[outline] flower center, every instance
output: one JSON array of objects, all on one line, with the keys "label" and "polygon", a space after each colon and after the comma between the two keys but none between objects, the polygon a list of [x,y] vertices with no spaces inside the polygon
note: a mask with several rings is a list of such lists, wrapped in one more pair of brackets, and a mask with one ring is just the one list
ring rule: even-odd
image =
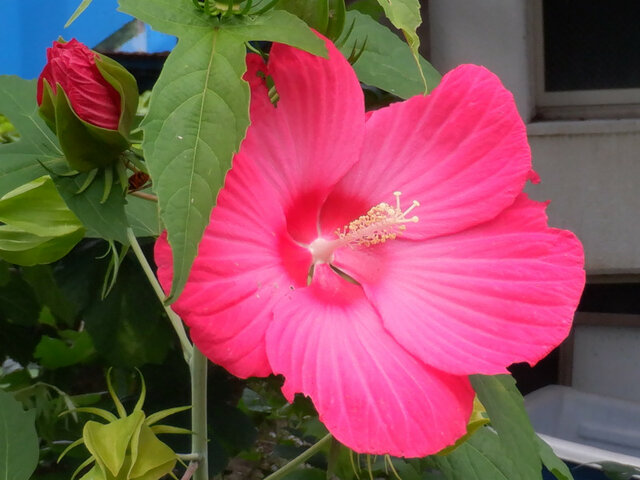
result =
[{"label": "flower center", "polygon": [[329,240],[319,237],[308,246],[313,258],[313,264],[320,263],[332,263],[333,253],[337,248],[347,245],[353,248],[360,246],[367,247],[385,242],[388,240],[398,238],[406,228],[406,224],[419,222],[417,216],[407,216],[415,207],[419,206],[419,202],[414,200],[411,206],[403,212],[400,206],[400,200],[401,192],[394,192],[397,204],[393,207],[384,202],[373,207],[365,214],[352,221],[346,226],[341,229],[336,230],[337,239]]}]

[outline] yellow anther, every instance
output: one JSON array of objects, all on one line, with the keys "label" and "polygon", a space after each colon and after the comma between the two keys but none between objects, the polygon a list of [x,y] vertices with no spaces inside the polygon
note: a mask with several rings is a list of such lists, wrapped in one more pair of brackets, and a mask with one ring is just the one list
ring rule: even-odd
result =
[{"label": "yellow anther", "polygon": [[400,205],[400,200],[401,192],[393,192],[396,199],[396,204],[395,208],[384,202],[372,207],[367,213],[352,221],[345,227],[336,231],[336,233],[342,242],[353,246],[357,245],[370,246],[385,242],[390,239],[396,239],[406,228],[406,223],[415,223],[419,220],[417,216],[407,217],[407,214],[420,204],[414,200],[409,208],[403,212]]}]

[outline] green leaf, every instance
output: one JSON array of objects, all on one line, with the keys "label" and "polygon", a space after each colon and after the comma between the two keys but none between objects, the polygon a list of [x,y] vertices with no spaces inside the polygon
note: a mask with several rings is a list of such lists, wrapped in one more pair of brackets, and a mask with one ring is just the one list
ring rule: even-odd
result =
[{"label": "green leaf", "polygon": [[125,199],[121,189],[117,188],[112,188],[107,199],[103,201],[105,177],[100,175],[84,190],[80,194],[78,192],[84,184],[88,173],[71,176],[54,176],[54,181],[58,190],[69,207],[86,227],[86,236],[91,237],[117,241],[124,245],[128,244],[126,233],[128,222],[125,210]]},{"label": "green leaf", "polygon": [[11,273],[9,282],[4,285],[0,286],[0,315],[10,323],[22,326],[35,326],[37,322],[40,310],[40,306],[32,288],[16,273]]},{"label": "green leaf", "polygon": [[610,480],[630,480],[635,474],[636,478],[640,473],[640,469],[636,467],[629,465],[620,464],[615,462],[607,461],[601,462],[595,462],[602,467],[602,471],[605,476]]},{"label": "green leaf", "polygon": [[[337,42],[342,53],[347,57],[362,52],[353,66],[360,80],[365,84],[377,87],[405,99],[415,95],[424,93],[424,85],[410,50],[406,46],[393,32],[370,17],[357,11],[347,11],[346,28],[342,38]],[[429,91],[433,90],[440,82],[441,76],[430,63],[420,56],[420,63],[426,78]],[[350,25],[354,25],[349,34]]]},{"label": "green leaf", "polygon": [[262,16],[219,19],[205,16],[186,2],[177,6],[173,0],[159,0],[140,2],[132,0],[120,0],[121,9],[149,23],[155,28],[179,36],[178,44],[168,58],[153,90],[149,113],[142,124],[144,135],[143,147],[159,203],[159,213],[168,233],[168,240],[172,248],[174,273],[170,298],[175,299],[184,286],[220,187],[249,125],[249,89],[242,77],[245,71],[245,42],[252,40],[266,40],[286,43],[318,53],[324,53],[324,43],[300,20],[285,11],[271,11]]},{"label": "green leaf", "polygon": [[546,442],[536,435],[536,439],[538,447],[538,451],[542,462],[547,469],[555,476],[557,480],[573,480],[573,477],[566,463],[556,456],[551,447]]},{"label": "green leaf", "polygon": [[29,480],[37,465],[39,454],[38,438],[35,428],[35,410],[25,412],[20,403],[15,400],[11,394],[0,390],[0,480]]},{"label": "green leaf", "polygon": [[497,433],[509,457],[513,459],[523,480],[539,480],[542,466],[538,451],[539,451],[537,437],[525,409],[522,396],[516,387],[514,379],[509,375],[486,376],[482,375],[472,375],[470,379],[479,399],[485,407],[491,421],[491,425]]},{"label": "green leaf", "polygon": [[156,237],[160,235],[161,231],[160,222],[158,214],[158,204],[154,202],[130,195],[126,198],[125,212],[129,223],[136,237]]},{"label": "green leaf", "polygon": [[22,277],[32,288],[40,304],[45,305],[58,320],[62,320],[66,326],[70,327],[74,325],[77,314],[77,310],[73,304],[61,291],[53,276],[52,266],[48,265],[39,265],[35,266],[22,268]]},{"label": "green leaf", "polygon": [[472,413],[467,425],[467,433],[457,440],[454,445],[447,447],[438,453],[438,455],[446,455],[468,440],[478,429],[490,422],[485,409],[481,402],[475,397],[474,401]]},{"label": "green leaf", "polygon": [[299,18],[303,20],[311,27],[320,32],[325,33],[329,22],[329,4],[328,0],[318,0],[314,1],[302,0],[280,0],[277,5],[276,8],[288,11]]},{"label": "green leaf", "polygon": [[188,2],[176,2],[172,0],[148,0],[141,2],[134,0],[119,0],[120,10],[133,16],[149,24],[156,30],[177,36],[181,39],[192,34],[197,37],[202,36],[202,32],[217,29],[225,30],[229,35],[234,35],[238,41],[246,42],[251,41],[274,41],[287,44],[307,51],[315,55],[326,56],[326,48],[323,41],[318,38],[303,21],[294,15],[282,10],[272,10],[260,15],[236,17],[238,16],[218,18],[209,16],[196,9]]},{"label": "green leaf", "polygon": [[85,362],[95,353],[91,339],[86,331],[79,332],[71,330],[58,331],[58,333],[62,339],[58,339],[43,335],[34,352],[34,357],[39,360],[39,363],[46,368],[55,369]]},{"label": "green leaf", "polygon": [[84,11],[91,4],[92,0],[82,0],[82,1],[74,12],[65,24],[63,28],[68,28]]},{"label": "green leaf", "polygon": [[69,209],[59,195],[50,177],[43,176],[11,191],[0,198],[0,221],[26,230],[34,234],[56,236],[65,235],[78,229],[80,225],[76,217]]},{"label": "green leaf", "polygon": [[377,0],[357,0],[350,3],[347,10],[356,10],[371,17],[378,22],[384,14],[384,10],[380,5]]},{"label": "green leaf", "polygon": [[10,120],[21,135],[19,140],[12,143],[0,145],[0,196],[5,193],[48,173],[42,165],[54,170],[59,168],[68,169],[56,138],[38,114],[36,99],[36,80],[28,81],[15,76],[0,76],[0,112]]},{"label": "green leaf", "polygon": [[344,26],[346,9],[344,0],[321,0],[317,1],[299,0],[280,0],[275,8],[288,11],[297,17],[305,21],[309,26],[331,39],[335,40],[342,32]]},{"label": "green leaf", "polygon": [[422,78],[425,92],[430,88],[422,71],[419,59],[420,57],[418,52],[420,41],[416,31],[422,22],[420,11],[420,4],[419,0],[378,0],[378,2],[384,10],[385,14],[391,23],[397,28],[403,32]]},{"label": "green leaf", "polygon": [[[485,427],[477,431],[468,441],[461,445],[447,456],[434,456],[429,458],[448,480],[523,480],[513,460],[506,452],[503,444],[495,433]],[[542,474],[538,472],[536,480],[540,480]]]},{"label": "green leaf", "polygon": [[164,316],[162,307],[137,263],[127,256],[120,267],[118,278],[110,294],[102,300],[98,299],[100,293],[94,291],[83,314],[87,330],[91,337],[96,350],[110,365],[129,368],[151,363],[162,363],[172,345],[173,337],[170,325]]},{"label": "green leaf", "polygon": [[50,177],[43,176],[11,191],[0,198],[0,222],[4,223],[0,228],[0,256],[9,262],[24,265],[32,265],[52,262],[67,254],[84,236],[84,228],[82,224],[61,198]]}]

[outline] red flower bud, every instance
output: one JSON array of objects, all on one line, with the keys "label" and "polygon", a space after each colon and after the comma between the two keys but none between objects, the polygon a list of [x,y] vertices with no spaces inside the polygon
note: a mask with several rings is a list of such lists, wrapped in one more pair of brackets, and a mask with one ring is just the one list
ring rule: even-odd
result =
[{"label": "red flower bud", "polygon": [[81,43],[73,39],[65,43],[54,41],[52,48],[47,49],[47,63],[38,79],[37,92],[38,105],[42,105],[43,95],[43,80],[47,81],[54,95],[57,94],[58,85],[63,89],[69,100],[71,107],[79,118],[90,124],[107,129],[114,130],[118,129],[121,112],[121,98],[119,93],[104,77],[96,65],[97,54]]}]

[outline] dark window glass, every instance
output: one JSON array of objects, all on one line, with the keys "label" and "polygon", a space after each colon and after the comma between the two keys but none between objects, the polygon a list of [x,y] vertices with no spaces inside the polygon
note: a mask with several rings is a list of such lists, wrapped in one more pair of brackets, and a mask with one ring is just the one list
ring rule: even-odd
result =
[{"label": "dark window glass", "polygon": [[633,88],[640,88],[640,0],[543,0],[545,91],[554,91]]}]

